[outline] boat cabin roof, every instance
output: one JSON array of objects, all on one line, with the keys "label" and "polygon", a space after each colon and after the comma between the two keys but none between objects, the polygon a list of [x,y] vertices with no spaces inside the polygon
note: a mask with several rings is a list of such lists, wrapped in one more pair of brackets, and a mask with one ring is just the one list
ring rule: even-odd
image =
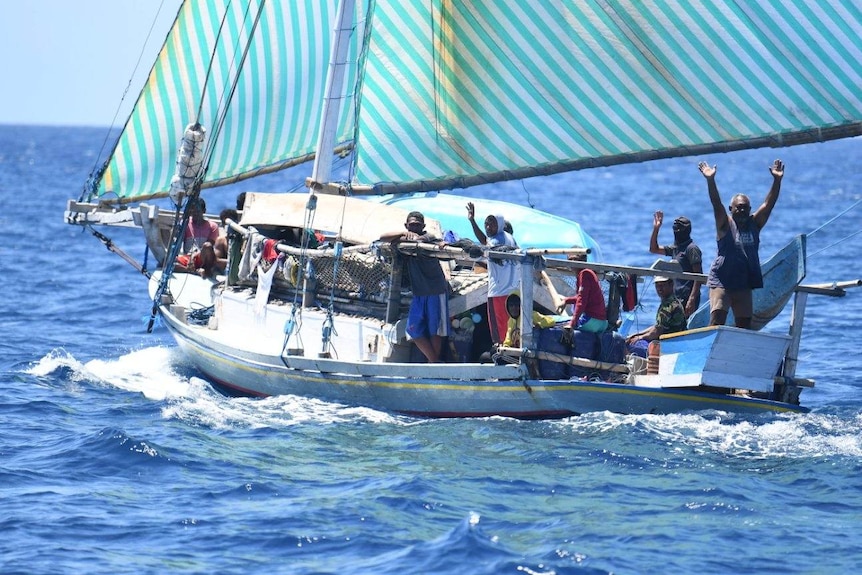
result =
[{"label": "boat cabin roof", "polygon": [[[370,200],[340,196],[317,194],[317,204],[312,225],[315,230],[341,235],[343,241],[352,244],[366,244],[378,240],[384,234],[405,231],[404,227],[409,211]],[[310,196],[306,193],[247,193],[240,223],[244,226],[254,226],[259,228],[276,227],[282,228],[287,227],[303,228],[306,224],[306,207]],[[425,228],[427,233],[442,239],[442,231],[438,221],[425,216]]]}]

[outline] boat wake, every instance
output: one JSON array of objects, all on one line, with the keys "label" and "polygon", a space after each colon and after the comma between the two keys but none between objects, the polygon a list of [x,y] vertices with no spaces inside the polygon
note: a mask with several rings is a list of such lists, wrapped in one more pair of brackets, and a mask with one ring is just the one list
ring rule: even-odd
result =
[{"label": "boat wake", "polygon": [[855,413],[848,416],[818,413],[747,417],[715,411],[700,413],[661,415],[621,415],[606,413],[589,414],[565,420],[565,424],[574,426],[577,433],[586,435],[626,433],[634,438],[649,436],[679,451],[681,455],[711,453],[746,459],[771,459],[782,458],[793,459],[838,456],[862,457],[862,413]]},{"label": "boat wake", "polygon": [[177,373],[174,367],[178,362],[179,352],[176,348],[162,347],[151,347],[130,352],[117,358],[95,359],[83,363],[64,350],[56,348],[27,370],[28,374],[38,376],[56,375],[57,370],[67,371],[66,379],[73,384],[88,382],[104,386],[112,386],[126,391],[142,393],[147,399],[162,400],[189,396],[192,392],[188,379]]},{"label": "boat wake", "polygon": [[[228,397],[219,393],[192,368],[188,367],[177,348],[156,346],[133,351],[116,358],[96,359],[83,363],[64,350],[56,349],[28,368],[25,373],[37,377],[57,376],[59,372],[65,372],[61,378],[74,385],[89,383],[140,394],[148,400],[166,402],[161,411],[163,417],[213,429],[238,429],[281,428],[303,424],[326,425],[362,422],[389,425],[422,425],[436,421],[396,415],[368,408],[350,406],[309,398],[287,395],[259,399]],[[841,414],[817,413],[745,417],[718,411],[670,415],[620,415],[607,412],[586,414],[549,424],[568,427],[578,436],[614,436],[617,449],[623,449],[626,443],[647,438],[654,442],[672,446],[680,455],[709,453],[749,459],[802,458],[838,456],[862,457],[862,413]],[[508,421],[504,418],[488,418],[492,420]]]},{"label": "boat wake", "polygon": [[368,408],[354,407],[291,395],[270,397],[261,399],[224,396],[212,390],[207,382],[197,377],[192,377],[190,383],[207,391],[172,403],[163,410],[163,416],[217,429],[236,429],[281,428],[294,425],[311,423],[321,425],[357,422],[380,423],[393,423],[399,421],[398,417]]},{"label": "boat wake", "polygon": [[174,418],[197,425],[219,429],[232,428],[275,428],[310,422],[324,424],[363,421],[374,423],[394,423],[413,420],[366,408],[349,406],[290,395],[260,399],[228,397],[219,393],[192,368],[190,368],[177,348],[157,346],[133,351],[116,358],[96,359],[83,363],[63,349],[55,349],[27,369],[26,373],[35,377],[58,376],[58,372],[63,373],[62,379],[75,386],[87,383],[139,393],[149,400],[166,402],[161,414],[166,418]]}]

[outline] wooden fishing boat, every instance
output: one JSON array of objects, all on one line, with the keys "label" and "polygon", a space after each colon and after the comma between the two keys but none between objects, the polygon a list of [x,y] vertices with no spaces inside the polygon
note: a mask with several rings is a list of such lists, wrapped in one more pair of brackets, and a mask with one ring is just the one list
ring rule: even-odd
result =
[{"label": "wooden fishing boat", "polygon": [[[455,347],[455,340],[470,339],[469,329],[456,328],[446,363],[428,364],[415,352],[403,330],[410,294],[401,294],[398,266],[389,267],[387,286],[396,286],[375,306],[358,307],[335,323],[339,339],[316,348],[330,316],[326,306],[310,306],[302,311],[302,325],[298,327],[291,301],[316,298],[321,291],[341,294],[343,289],[292,280],[290,270],[276,276],[265,304],[252,313],[258,292],[248,283],[215,282],[189,274],[174,274],[160,313],[186,356],[212,381],[231,393],[258,396],[296,394],[424,417],[472,417],[498,415],[525,418],[552,418],[605,410],[626,413],[667,413],[691,410],[713,409],[747,413],[806,411],[799,403],[800,392],[814,383],[794,376],[806,296],[808,292],[842,296],[845,288],[859,283],[817,288],[800,286],[796,276],[784,274],[789,283],[784,289],[796,295],[792,324],[787,335],[726,327],[700,328],[663,337],[651,372],[647,361],[631,354],[611,359],[601,346],[619,346],[619,337],[602,338],[593,334],[578,334],[581,338],[594,337],[594,343],[561,344],[562,329],[536,330],[522,324],[522,348],[500,348],[493,364],[464,359]],[[534,302],[549,298],[546,284],[533,271],[539,265],[556,278],[589,267],[602,275],[635,274],[647,276],[674,272],[597,263],[555,260],[542,249],[498,255],[521,261],[523,292],[534,296],[522,298],[522,317],[531,317]],[[484,304],[486,283],[468,269],[453,272],[452,315],[457,318],[473,316]],[[470,263],[475,258],[461,248],[404,244],[400,247],[407,258],[419,251],[452,262]],[[804,262],[804,238],[799,237],[775,255],[791,262]],[[386,243],[350,252],[355,259],[392,249]],[[323,248],[314,268],[329,268],[318,260],[335,257],[332,248]],[[313,348],[291,347],[291,342],[313,342]],[[267,199],[265,213],[272,213],[275,197]],[[157,295],[159,275],[151,283],[152,295]],[[327,282],[320,273],[316,282]],[[285,252],[299,253],[285,245]],[[373,219],[383,221],[379,211]]]},{"label": "wooden fishing boat", "polygon": [[[454,241],[445,246],[379,242],[380,234],[401,228],[409,210],[422,210],[431,231],[453,240],[471,236],[462,213],[466,198],[437,192],[593,167],[765,146],[792,145],[862,135],[861,63],[854,53],[833,48],[853,44],[862,16],[843,10],[813,12],[803,0],[752,6],[718,2],[709,14],[709,34],[704,34],[702,8],[686,2],[651,4],[570,2],[566,0],[449,2],[300,0],[281,2],[209,0],[183,3],[161,53],[110,158],[67,209],[67,222],[79,225],[133,225],[141,227],[160,268],[152,274],[99,232],[96,236],[149,276],[154,311],[192,364],[217,386],[247,395],[296,394],[427,417],[508,416],[526,418],[560,417],[600,410],[628,413],[664,413],[703,409],[749,412],[804,411],[798,393],[811,382],[796,377],[796,361],[807,294],[841,295],[854,283],[804,287],[805,241],[800,236],[763,268],[768,286],[755,295],[762,328],[794,298],[791,326],[786,334],[704,327],[703,314],[694,317],[689,331],[661,340],[658,351],[645,360],[621,352],[619,333],[611,331],[592,340],[578,332],[566,344],[556,331],[535,330],[523,321],[519,348],[496,348],[492,363],[481,363],[474,349],[487,293],[487,276],[475,270],[476,259],[495,257],[520,266],[521,318],[531,318],[534,307],[552,313],[580,268],[590,267],[605,277],[658,275],[658,270],[603,263],[599,248],[577,223],[507,204],[523,248],[505,253]],[[208,189],[312,161],[304,194],[248,194],[239,221],[232,221],[227,273],[213,280],[173,271],[194,200]],[[453,331],[446,362],[425,364],[403,331],[410,294],[401,284],[404,258],[437,257],[450,276]],[[315,248],[305,239],[311,231],[320,233],[324,245]],[[499,205],[477,201],[479,213],[496,213]],[[586,262],[560,259],[572,251],[589,254]],[[608,309],[616,314],[618,304],[611,286]],[[694,275],[661,271],[661,275],[694,279]],[[347,169],[332,168],[343,157],[350,158]],[[625,199],[612,198],[619,209],[627,209]]]}]

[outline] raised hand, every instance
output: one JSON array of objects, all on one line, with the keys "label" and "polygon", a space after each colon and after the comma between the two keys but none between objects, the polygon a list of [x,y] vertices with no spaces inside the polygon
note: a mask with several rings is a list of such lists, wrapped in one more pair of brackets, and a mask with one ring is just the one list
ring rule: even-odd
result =
[{"label": "raised hand", "polygon": [[654,213],[654,228],[660,228],[663,222],[663,211],[659,210]]},{"label": "raised hand", "polygon": [[467,216],[469,220],[473,220],[475,217],[475,208],[473,203],[472,202],[468,202],[466,206],[467,210]]},{"label": "raised hand", "polygon": [[717,170],[717,165],[711,167],[705,162],[701,162],[698,164],[698,168],[705,178],[709,179],[715,177]]},{"label": "raised hand", "polygon": [[779,179],[783,177],[784,173],[784,164],[780,159],[776,159],[773,164],[770,168],[770,171],[774,178]]}]

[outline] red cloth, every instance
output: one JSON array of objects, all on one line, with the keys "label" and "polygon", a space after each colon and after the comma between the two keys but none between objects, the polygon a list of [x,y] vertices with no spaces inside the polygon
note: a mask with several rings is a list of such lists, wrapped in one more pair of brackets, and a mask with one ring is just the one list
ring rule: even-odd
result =
[{"label": "red cloth", "polygon": [[509,317],[506,306],[506,301],[508,296],[497,296],[493,297],[488,297],[487,301],[489,326],[491,337],[493,343],[502,343],[505,339]]},{"label": "red cloth", "polygon": [[276,260],[278,256],[278,252],[276,251],[275,246],[278,240],[270,239],[265,240],[262,255],[263,259],[267,262],[270,263]]},{"label": "red cloth", "polygon": [[191,255],[178,255],[176,260],[181,266],[188,267],[190,263],[194,262],[194,267],[198,268],[202,267],[202,261],[201,257],[200,252],[196,252],[193,256]]},{"label": "red cloth", "polygon": [[577,283],[578,287],[576,295],[566,299],[566,304],[575,304],[572,316],[573,322],[576,322],[578,317],[583,313],[592,318],[600,320],[607,320],[607,313],[604,298],[596,273],[592,270],[588,269],[583,269],[579,272]]}]

